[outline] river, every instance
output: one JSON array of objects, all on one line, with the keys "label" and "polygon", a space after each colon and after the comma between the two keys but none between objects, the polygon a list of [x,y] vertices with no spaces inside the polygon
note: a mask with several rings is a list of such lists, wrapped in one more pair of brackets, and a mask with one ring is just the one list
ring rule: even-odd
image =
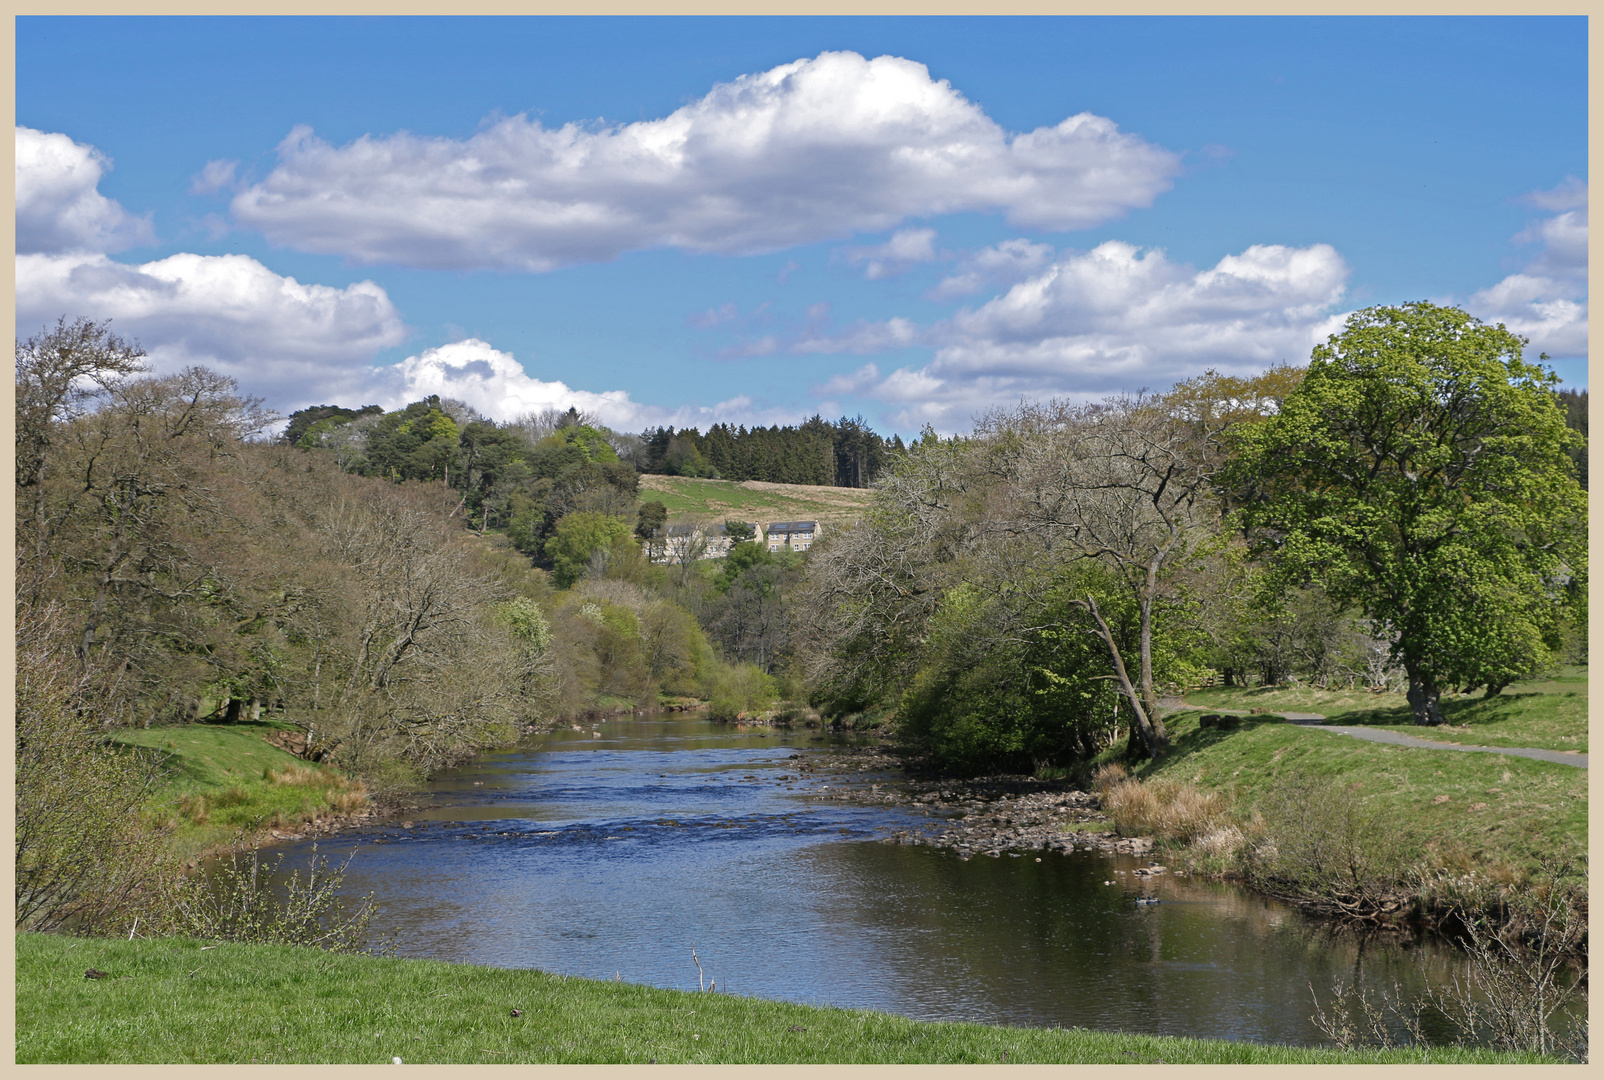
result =
[{"label": "river", "polygon": [[[799,773],[798,761],[829,752],[830,740],[810,731],[735,730],[689,714],[650,714],[546,734],[437,777],[412,817],[319,841],[319,853],[338,861],[354,850],[346,884],[355,894],[376,893],[378,933],[398,940],[400,955],[693,989],[710,982],[729,993],[892,1012],[916,1018],[1102,1029],[1306,1045],[1326,1042],[1312,1022],[1311,984],[1325,993],[1340,979],[1392,990],[1395,979],[1410,998],[1463,972],[1460,954],[1435,941],[1377,942],[1322,928],[1288,907],[1230,886],[1165,875],[1139,885],[1133,871],[1151,859],[1083,851],[962,859],[950,851],[880,842],[893,830],[929,823],[917,810],[839,802],[840,778]],[[310,841],[287,846],[285,866],[304,865]]]}]

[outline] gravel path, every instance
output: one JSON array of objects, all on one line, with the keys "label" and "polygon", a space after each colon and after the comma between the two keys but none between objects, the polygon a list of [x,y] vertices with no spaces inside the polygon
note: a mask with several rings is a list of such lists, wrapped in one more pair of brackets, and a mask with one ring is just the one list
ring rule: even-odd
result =
[{"label": "gravel path", "polygon": [[1519,748],[1472,746],[1423,739],[1386,729],[1329,725],[1322,714],[1291,712],[1281,713],[1288,721],[1302,725],[1311,726],[1369,741],[1416,748],[1502,754],[1539,760],[1582,768],[1588,768],[1588,755],[1536,748]]}]

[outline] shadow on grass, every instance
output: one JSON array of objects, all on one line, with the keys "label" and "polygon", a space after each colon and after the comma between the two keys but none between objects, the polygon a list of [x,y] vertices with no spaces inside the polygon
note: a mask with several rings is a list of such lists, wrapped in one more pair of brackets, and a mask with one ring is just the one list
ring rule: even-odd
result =
[{"label": "shadow on grass", "polygon": [[[1289,724],[1280,714],[1259,714],[1234,716],[1234,723],[1227,727],[1192,727],[1181,733],[1173,734],[1169,748],[1163,757],[1143,765],[1138,769],[1139,775],[1148,776],[1163,770],[1167,764],[1185,760],[1230,739],[1239,737],[1261,726]],[[1172,715],[1169,719],[1173,725],[1173,720],[1179,718]]]},{"label": "shadow on grass", "polygon": [[[1507,692],[1494,698],[1452,699],[1440,701],[1440,706],[1447,726],[1493,728],[1503,722],[1517,720],[1530,704],[1541,704],[1552,695],[1537,693],[1511,694]],[[1428,726],[1415,725],[1412,710],[1407,706],[1345,712],[1328,716],[1327,723],[1351,726],[1406,727],[1428,733],[1434,729]]]}]

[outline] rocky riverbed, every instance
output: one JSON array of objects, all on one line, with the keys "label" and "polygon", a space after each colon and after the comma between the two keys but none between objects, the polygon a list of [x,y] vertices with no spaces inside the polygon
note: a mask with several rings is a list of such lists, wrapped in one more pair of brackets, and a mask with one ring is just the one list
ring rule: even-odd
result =
[{"label": "rocky riverbed", "polygon": [[994,776],[971,780],[906,776],[900,759],[876,747],[837,750],[828,755],[792,755],[798,775],[782,777],[781,783],[807,783],[811,797],[868,805],[895,806],[929,816],[929,825],[892,831],[881,842],[932,846],[953,850],[959,857],[1021,855],[1027,852],[1094,850],[1144,854],[1153,848],[1150,838],[1116,836],[1095,795],[1064,781],[1044,781],[1025,776]]}]

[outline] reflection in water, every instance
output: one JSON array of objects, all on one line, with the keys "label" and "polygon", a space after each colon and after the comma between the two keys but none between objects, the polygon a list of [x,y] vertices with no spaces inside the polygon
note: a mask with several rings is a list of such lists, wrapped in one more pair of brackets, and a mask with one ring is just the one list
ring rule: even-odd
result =
[{"label": "reflection in water", "polygon": [[689,954],[694,943],[707,975],[730,993],[876,1009],[922,1018],[1107,1029],[1303,1044],[1323,1041],[1311,1022],[1310,983],[1324,992],[1339,978],[1390,988],[1396,978],[1409,995],[1452,977],[1462,960],[1444,946],[1367,943],[1321,930],[1285,907],[1229,887],[1161,876],[1139,890],[1163,902],[1138,907],[1132,869],[1148,860],[1084,852],[963,860],[948,852],[874,842],[884,832],[927,822],[914,810],[847,806],[819,790],[832,779],[800,779],[792,755],[820,753],[822,741],[804,734],[743,734],[696,719],[657,716],[605,724],[604,738],[560,732],[442,777],[429,791],[434,805],[407,824],[372,829],[341,841],[359,848],[346,879],[357,895],[374,891],[383,908],[374,928],[401,941],[400,954],[695,989],[698,974]]}]

